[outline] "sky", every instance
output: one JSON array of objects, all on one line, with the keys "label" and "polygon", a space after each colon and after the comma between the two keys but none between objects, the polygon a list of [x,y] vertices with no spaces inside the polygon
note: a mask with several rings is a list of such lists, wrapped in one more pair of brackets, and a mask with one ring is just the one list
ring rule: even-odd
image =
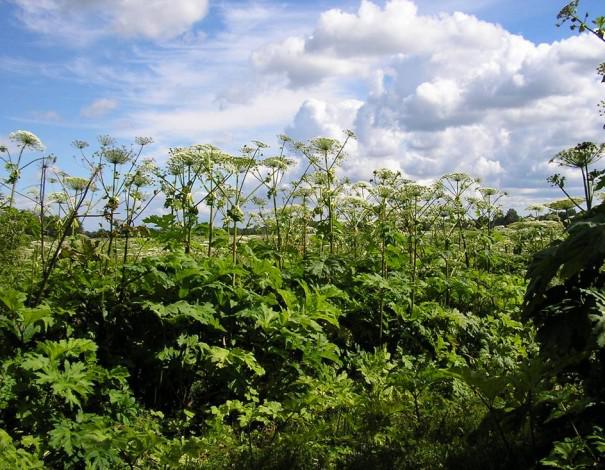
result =
[{"label": "sky", "polygon": [[[97,135],[110,134],[126,145],[140,135],[155,139],[147,154],[162,163],[170,147],[209,142],[232,153],[255,138],[277,148],[276,135],[285,133],[300,141],[320,136],[341,138],[346,128],[357,135],[340,172],[354,180],[369,178],[374,169],[385,167],[401,171],[406,177],[426,183],[448,172],[463,171],[480,178],[483,184],[509,192],[505,205],[523,210],[527,205],[561,197],[546,181],[547,176],[561,170],[547,163],[557,152],[583,141],[603,141],[603,122],[596,107],[605,90],[594,68],[605,59],[605,44],[589,33],[579,36],[565,27],[556,28],[556,15],[565,2],[557,0],[312,0],[303,1],[195,0],[0,0],[0,143],[8,143],[8,134],[20,128],[37,134],[65,171],[76,174],[82,171],[70,144],[75,138],[95,143]],[[605,13],[598,0],[582,0],[580,9],[596,15]],[[577,175],[568,172],[573,192],[579,192]]]}]

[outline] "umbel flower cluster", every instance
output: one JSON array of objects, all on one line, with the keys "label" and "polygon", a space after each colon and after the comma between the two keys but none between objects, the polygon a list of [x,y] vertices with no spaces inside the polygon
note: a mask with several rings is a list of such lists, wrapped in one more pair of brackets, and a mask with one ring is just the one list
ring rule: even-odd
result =
[{"label": "umbel flower cluster", "polygon": [[9,134],[9,139],[14,142],[23,147],[38,151],[44,151],[44,146],[39,138],[33,133],[29,131],[22,130],[18,130]]}]

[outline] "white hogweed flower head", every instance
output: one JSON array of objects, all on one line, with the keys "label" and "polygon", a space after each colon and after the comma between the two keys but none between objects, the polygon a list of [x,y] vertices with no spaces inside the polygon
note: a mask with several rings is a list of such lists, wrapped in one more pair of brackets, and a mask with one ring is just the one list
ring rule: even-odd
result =
[{"label": "white hogweed flower head", "polygon": [[18,130],[9,134],[9,140],[16,142],[24,147],[28,147],[34,150],[40,151],[44,150],[44,146],[41,141],[36,135],[31,132],[23,130]]},{"label": "white hogweed flower head", "polygon": [[81,191],[85,190],[88,185],[89,180],[85,178],[72,176],[68,176],[63,179],[63,183],[66,188],[76,191]]},{"label": "white hogweed flower head", "polygon": [[268,168],[277,170],[282,171],[287,171],[288,167],[292,166],[296,163],[295,160],[284,157],[268,157],[261,162],[263,166]]},{"label": "white hogweed flower head", "polygon": [[115,139],[108,135],[102,135],[98,136],[98,141],[101,146],[102,147],[106,147],[113,146],[115,143]]},{"label": "white hogweed flower head", "polygon": [[82,150],[87,147],[89,146],[88,142],[81,140],[74,140],[71,145],[77,149]]},{"label": "white hogweed flower head", "polygon": [[111,164],[116,165],[121,165],[127,163],[130,159],[130,153],[126,149],[122,148],[108,148],[103,151],[103,155],[106,160]]},{"label": "white hogweed flower head", "polygon": [[49,193],[48,199],[50,202],[60,204],[65,204],[67,203],[69,199],[68,195],[63,192],[54,192],[50,194]]},{"label": "white hogweed flower head", "polygon": [[152,143],[153,143],[153,138],[149,137],[146,137],[140,136],[135,138],[135,142],[137,145],[144,146],[148,145]]}]

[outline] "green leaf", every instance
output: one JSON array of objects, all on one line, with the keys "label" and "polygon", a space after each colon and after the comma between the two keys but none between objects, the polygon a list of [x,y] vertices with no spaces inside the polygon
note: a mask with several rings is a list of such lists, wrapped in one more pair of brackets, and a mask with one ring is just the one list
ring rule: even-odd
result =
[{"label": "green leaf", "polygon": [[43,463],[39,460],[37,456],[31,454],[24,449],[15,447],[12,437],[7,432],[0,428],[0,468],[4,469],[19,470],[26,470],[43,469],[44,467]]},{"label": "green leaf", "polygon": [[569,230],[569,236],[563,242],[557,242],[536,255],[528,267],[527,276],[529,283],[525,297],[525,315],[531,317],[540,307],[544,294],[555,277],[559,272],[562,279],[567,279],[578,274],[588,267],[601,264],[605,258],[605,204],[595,209],[596,215],[573,225]]},{"label": "green leaf", "polygon": [[603,293],[593,289],[585,289],[583,291],[592,296],[595,300],[596,309],[594,309],[594,313],[589,314],[589,318],[592,323],[592,333],[594,340],[598,347],[605,348],[605,296]]},{"label": "green leaf", "polygon": [[219,331],[226,331],[221,325],[215,315],[216,311],[210,303],[198,304],[191,304],[186,301],[182,300],[180,301],[166,305],[159,303],[148,301],[143,302],[144,307],[152,311],[162,320],[171,323],[177,323],[187,319],[192,320],[206,326],[210,326]]},{"label": "green leaf", "polygon": [[505,388],[511,381],[506,377],[497,375],[491,376],[484,372],[473,370],[469,368],[453,368],[455,369],[444,370],[443,373],[452,377],[460,380],[467,384],[471,389],[481,396],[491,405],[493,405],[497,397],[502,394]]},{"label": "green leaf", "polygon": [[48,357],[50,361],[54,362],[63,357],[77,357],[83,354],[86,358],[93,359],[97,350],[97,346],[95,342],[89,339],[75,338],[69,338],[71,339],[56,341],[46,341],[38,344],[37,349]]},{"label": "green leaf", "polygon": [[221,368],[223,368],[229,365],[234,365],[238,366],[245,365],[246,367],[257,375],[261,376],[265,374],[265,370],[256,360],[253,354],[238,348],[227,349],[216,346],[212,346],[204,345],[207,352],[208,352],[210,360]]},{"label": "green leaf", "polygon": [[42,331],[46,331],[54,322],[50,307],[46,305],[41,305],[34,308],[24,308],[19,311],[20,317],[20,323],[17,327],[24,343],[30,342],[34,335]]},{"label": "green leaf", "polygon": [[3,286],[0,290],[0,300],[8,310],[12,312],[16,312],[24,307],[24,303],[26,299],[26,294],[11,288]]},{"label": "green leaf", "polygon": [[37,378],[36,382],[41,385],[49,384],[53,392],[56,396],[63,398],[68,405],[73,406],[81,406],[81,400],[86,398],[92,394],[94,387],[94,382],[93,380],[96,376],[95,371],[85,364],[81,362],[71,363],[66,360],[63,364],[63,371],[51,368],[47,368],[37,373]]}]

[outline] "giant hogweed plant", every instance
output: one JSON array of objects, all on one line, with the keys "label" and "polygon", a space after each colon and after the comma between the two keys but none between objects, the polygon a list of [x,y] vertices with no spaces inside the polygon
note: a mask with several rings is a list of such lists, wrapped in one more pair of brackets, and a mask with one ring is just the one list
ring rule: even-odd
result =
[{"label": "giant hogweed plant", "polygon": [[[230,227],[231,237],[231,255],[233,264],[237,264],[238,245],[240,238],[238,234],[239,224],[245,221],[245,214],[242,208],[251,200],[259,189],[265,184],[264,179],[252,187],[245,186],[248,178],[253,176],[254,172],[261,163],[257,159],[263,156],[263,149],[267,148],[267,145],[259,141],[255,141],[252,146],[244,146],[241,150],[242,155],[231,159],[229,163],[233,169],[232,185],[222,190],[226,203],[224,214],[224,223]],[[248,226],[250,222],[249,216],[245,225]]]},{"label": "giant hogweed plant", "polygon": [[346,243],[350,244],[352,257],[356,259],[365,254],[363,239],[363,235],[370,225],[373,220],[373,205],[370,199],[370,191],[371,185],[367,182],[362,181],[346,185],[338,198],[337,203],[338,216],[344,227],[343,233],[347,238]]},{"label": "giant hogweed plant", "polygon": [[[225,186],[236,170],[229,165],[233,157],[210,145],[197,145],[192,147],[171,149],[169,158],[165,169],[158,169],[155,174],[159,180],[164,197],[164,207],[170,210],[170,214],[164,217],[152,216],[147,221],[164,228],[171,227],[176,233],[186,253],[191,253],[194,233],[198,233],[200,228],[198,215],[205,204],[209,206],[210,212],[208,226],[208,255],[210,255],[213,243],[214,227],[217,210],[225,204]],[[167,237],[167,241],[171,242],[171,237]]]},{"label": "giant hogweed plant", "polygon": [[252,172],[258,181],[262,183],[267,192],[267,199],[271,202],[271,206],[276,239],[275,244],[276,252],[280,253],[282,249],[284,234],[284,223],[287,223],[284,213],[287,209],[291,197],[291,193],[285,196],[285,199],[282,204],[278,202],[280,198],[280,191],[282,191],[282,183],[289,168],[296,164],[296,161],[290,158],[285,155],[286,145],[291,140],[286,136],[279,136],[281,145],[280,146],[279,155],[266,158],[262,161],[260,166],[255,167]]},{"label": "giant hogweed plant", "polygon": [[144,202],[147,198],[142,191],[143,187],[147,186],[152,182],[149,178],[152,171],[152,165],[151,161],[140,162],[144,148],[154,141],[149,137],[136,137],[134,147],[117,146],[115,139],[106,135],[98,137],[99,149],[88,156],[86,150],[89,145],[86,141],[74,140],[73,145],[79,152],[80,156],[90,169],[97,172],[95,180],[95,184],[101,193],[95,203],[95,208],[102,203],[102,214],[95,214],[94,217],[102,217],[108,224],[106,253],[108,257],[112,257],[116,260],[118,253],[115,240],[119,234],[126,234],[126,239],[124,251],[128,255],[128,235],[132,230],[135,221],[146,206]]},{"label": "giant hogweed plant", "polygon": [[[605,172],[605,170],[599,170],[592,168],[602,157],[605,151],[605,144],[597,144],[590,142],[584,142],[578,144],[574,147],[561,151],[550,160],[550,163],[555,163],[559,166],[580,170],[582,180],[583,200],[571,196],[566,187],[566,176],[557,173],[549,177],[548,180],[551,185],[558,187],[565,195],[570,204],[581,212],[590,211],[593,206],[593,202],[595,195],[595,191],[603,188],[605,184],[605,180],[601,178]],[[586,207],[582,207],[582,201]]]},{"label": "giant hogweed plant", "polygon": [[334,205],[338,194],[342,188],[343,182],[338,181],[336,171],[346,156],[345,151],[346,145],[354,136],[353,132],[346,130],[343,142],[328,138],[317,138],[312,140],[308,146],[300,146],[300,152],[306,157],[313,168],[312,180],[318,193],[318,203],[314,210],[319,218],[317,226],[323,236],[328,239],[329,254],[334,255],[336,248],[336,234],[337,228],[336,211]]},{"label": "giant hogweed plant", "polygon": [[458,251],[464,254],[464,261],[467,268],[470,268],[470,256],[466,236],[464,230],[472,204],[467,198],[473,191],[476,187],[478,180],[464,173],[454,173],[442,176],[439,181],[438,185],[445,202],[443,206],[444,215],[444,219],[448,219],[450,226],[449,230],[446,232],[444,223],[444,232],[445,250],[450,251],[450,240],[455,231],[457,237]]},{"label": "giant hogweed plant", "polygon": [[0,146],[0,158],[4,164],[4,168],[7,173],[7,177],[1,182],[2,186],[11,188],[8,201],[8,207],[13,208],[15,201],[15,197],[17,194],[17,185],[22,175],[23,170],[40,159],[32,159],[26,163],[23,163],[24,154],[26,150],[31,150],[40,152],[44,150],[44,146],[39,138],[31,132],[22,130],[18,130],[9,134],[9,140],[15,143],[17,147],[15,151],[15,155],[12,154],[7,146]]},{"label": "giant hogweed plant", "polygon": [[[25,218],[20,216],[18,212],[14,207],[15,203],[15,197],[18,196],[24,200],[36,204],[36,199],[30,195],[17,190],[18,184],[21,179],[23,170],[37,162],[41,162],[42,172],[42,182],[44,182],[45,170],[51,157],[44,157],[30,159],[25,164],[23,160],[27,155],[26,151],[43,151],[44,147],[40,139],[34,134],[28,131],[19,130],[9,134],[9,141],[15,144],[15,149],[5,145],[0,145],[0,159],[3,163],[6,176],[0,180],[0,186],[9,190],[8,200],[0,194],[0,207],[2,209],[1,240],[2,263],[11,264],[11,260],[17,255],[18,250],[26,239],[23,235],[24,230],[32,227]],[[44,214],[40,210],[39,214]]]}]

